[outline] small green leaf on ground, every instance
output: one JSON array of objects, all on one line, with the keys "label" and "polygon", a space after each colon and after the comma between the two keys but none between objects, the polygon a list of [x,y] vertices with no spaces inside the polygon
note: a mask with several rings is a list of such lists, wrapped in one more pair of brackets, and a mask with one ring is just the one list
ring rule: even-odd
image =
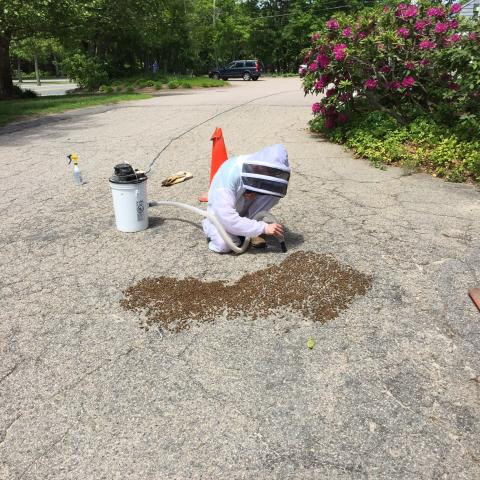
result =
[{"label": "small green leaf on ground", "polygon": [[307,341],[307,346],[309,349],[313,349],[316,343],[314,338],[313,337],[309,337]]}]

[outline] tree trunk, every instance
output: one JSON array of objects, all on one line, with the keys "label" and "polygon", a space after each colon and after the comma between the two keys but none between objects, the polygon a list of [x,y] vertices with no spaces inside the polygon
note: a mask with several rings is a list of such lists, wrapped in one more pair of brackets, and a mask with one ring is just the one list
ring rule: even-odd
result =
[{"label": "tree trunk", "polygon": [[36,78],[36,85],[41,87],[40,76],[38,61],[38,56],[36,52],[34,55],[35,74]]},{"label": "tree trunk", "polygon": [[10,38],[5,36],[0,36],[0,98],[7,98],[13,96],[13,88],[12,75],[10,61]]},{"label": "tree trunk", "polygon": [[21,61],[19,57],[17,60],[17,65],[18,83],[21,84],[22,82],[22,78]]},{"label": "tree trunk", "polygon": [[56,55],[54,53],[53,55],[53,61],[52,63],[54,64],[55,72],[56,77],[59,78],[60,76],[60,72],[58,59]]}]

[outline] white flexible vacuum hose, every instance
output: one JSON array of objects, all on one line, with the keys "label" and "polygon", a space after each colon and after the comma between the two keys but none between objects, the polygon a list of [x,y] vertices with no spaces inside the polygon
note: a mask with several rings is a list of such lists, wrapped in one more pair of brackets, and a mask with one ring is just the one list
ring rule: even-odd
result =
[{"label": "white flexible vacuum hose", "polygon": [[[247,249],[250,242],[250,238],[246,237],[243,243],[240,247],[235,244],[229,234],[227,233],[222,225],[213,213],[207,211],[184,203],[173,201],[149,201],[149,207],[164,205],[169,206],[174,206],[182,208],[198,214],[210,220],[226,243],[235,254],[243,254]],[[261,211],[253,217],[257,220],[262,220],[268,217],[271,223],[279,223],[275,217],[271,212]],[[282,251],[286,252],[285,242],[282,239],[280,242],[282,246]]]},{"label": "white flexible vacuum hose", "polygon": [[219,221],[214,214],[190,205],[174,201],[153,201],[149,203],[149,207],[157,206],[161,205],[172,206],[180,207],[203,216],[209,219],[218,231],[226,243],[234,253],[241,254],[245,252],[250,242],[250,238],[245,238],[244,242],[240,247],[235,244],[229,234],[225,230]]}]

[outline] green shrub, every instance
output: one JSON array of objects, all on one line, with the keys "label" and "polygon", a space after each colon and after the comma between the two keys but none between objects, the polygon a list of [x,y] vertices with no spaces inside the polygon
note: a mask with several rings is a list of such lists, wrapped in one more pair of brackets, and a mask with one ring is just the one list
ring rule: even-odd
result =
[{"label": "green shrub", "polygon": [[34,98],[38,97],[38,95],[35,91],[28,89],[23,90],[19,87],[15,85],[13,87],[13,96],[19,98]]},{"label": "green shrub", "polygon": [[192,87],[191,83],[187,82],[183,81],[185,82],[181,82],[181,86],[182,88],[191,89]]},{"label": "green shrub", "polygon": [[67,75],[78,83],[81,88],[84,88],[92,91],[98,89],[102,84],[106,84],[108,80],[108,75],[106,69],[106,65],[96,57],[88,57],[83,54],[78,53],[69,57],[62,62],[62,68]]},{"label": "green shrub", "polygon": [[120,93],[122,91],[122,87],[119,85],[117,85],[114,90],[116,93]]},{"label": "green shrub", "polygon": [[365,113],[353,115],[348,125],[338,126],[332,129],[325,129],[325,119],[317,115],[310,123],[311,130],[315,132],[322,132],[331,140],[345,145],[353,150],[356,154],[369,160],[376,166],[393,165],[401,166],[408,172],[423,170],[450,181],[462,181],[469,180],[480,181],[480,140],[475,139],[464,139],[461,134],[453,128],[448,128],[424,117],[418,118],[407,125],[402,125],[387,114],[382,112]]},{"label": "green shrub", "polygon": [[310,48],[305,50],[304,63],[308,66],[300,68],[305,93],[322,94],[322,98],[311,106],[314,115],[325,117],[325,127],[330,128],[345,123],[357,108],[358,103],[368,100],[364,105],[369,111],[384,111],[406,124],[420,116],[429,115],[448,126],[454,126],[460,117],[467,131],[480,130],[480,23],[469,21],[459,15],[461,4],[437,0],[405,1],[389,5],[379,4],[373,8],[352,16],[342,15],[327,21],[319,32],[312,35]]},{"label": "green shrub", "polygon": [[134,92],[134,87],[130,85],[129,85],[126,90],[127,93],[131,93]]},{"label": "green shrub", "polygon": [[169,89],[175,89],[179,88],[180,84],[177,80],[170,80],[167,85]]}]

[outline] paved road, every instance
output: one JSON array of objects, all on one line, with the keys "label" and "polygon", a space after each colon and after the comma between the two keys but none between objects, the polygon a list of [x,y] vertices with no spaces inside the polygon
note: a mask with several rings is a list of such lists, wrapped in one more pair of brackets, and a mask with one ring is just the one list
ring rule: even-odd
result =
[{"label": "paved road", "polygon": [[35,91],[39,96],[59,96],[65,95],[67,91],[76,89],[79,86],[75,83],[72,83],[65,79],[60,79],[56,80],[47,80],[41,82],[41,86],[37,86],[35,81],[24,81],[21,85],[20,83],[21,88]]},{"label": "paved road", "polygon": [[[467,297],[467,288],[480,284],[479,192],[472,186],[445,183],[425,175],[404,176],[400,169],[377,170],[338,147],[308,134],[309,99],[304,99],[297,79],[270,79],[257,82],[235,82],[231,88],[184,92],[116,106],[88,110],[3,129],[0,135],[1,196],[0,305],[0,478],[11,479],[383,479],[480,479],[480,316]],[[113,164],[126,160],[141,168],[173,137],[222,110],[227,112],[195,129],[171,145],[158,162],[149,183],[150,199],[174,199],[193,204],[207,183],[211,132],[221,125],[230,154],[248,153],[276,141],[286,144],[294,171],[289,193],[275,211],[288,224],[290,252],[307,251],[330,254],[339,261],[373,277],[373,288],[338,318],[322,325],[288,312],[276,312],[254,322],[240,315],[193,327],[184,333],[163,335],[139,328],[140,317],[119,307],[122,291],[143,277],[160,275],[236,281],[243,275],[280,262],[285,257],[273,250],[236,257],[208,253],[196,216],[172,210],[155,210],[148,231],[126,235],[115,231],[108,180]],[[64,155],[76,151],[88,184],[75,188]],[[180,169],[192,170],[195,179],[168,189],[160,188],[161,178]],[[309,336],[316,338],[316,347],[309,351],[304,344]]]}]

